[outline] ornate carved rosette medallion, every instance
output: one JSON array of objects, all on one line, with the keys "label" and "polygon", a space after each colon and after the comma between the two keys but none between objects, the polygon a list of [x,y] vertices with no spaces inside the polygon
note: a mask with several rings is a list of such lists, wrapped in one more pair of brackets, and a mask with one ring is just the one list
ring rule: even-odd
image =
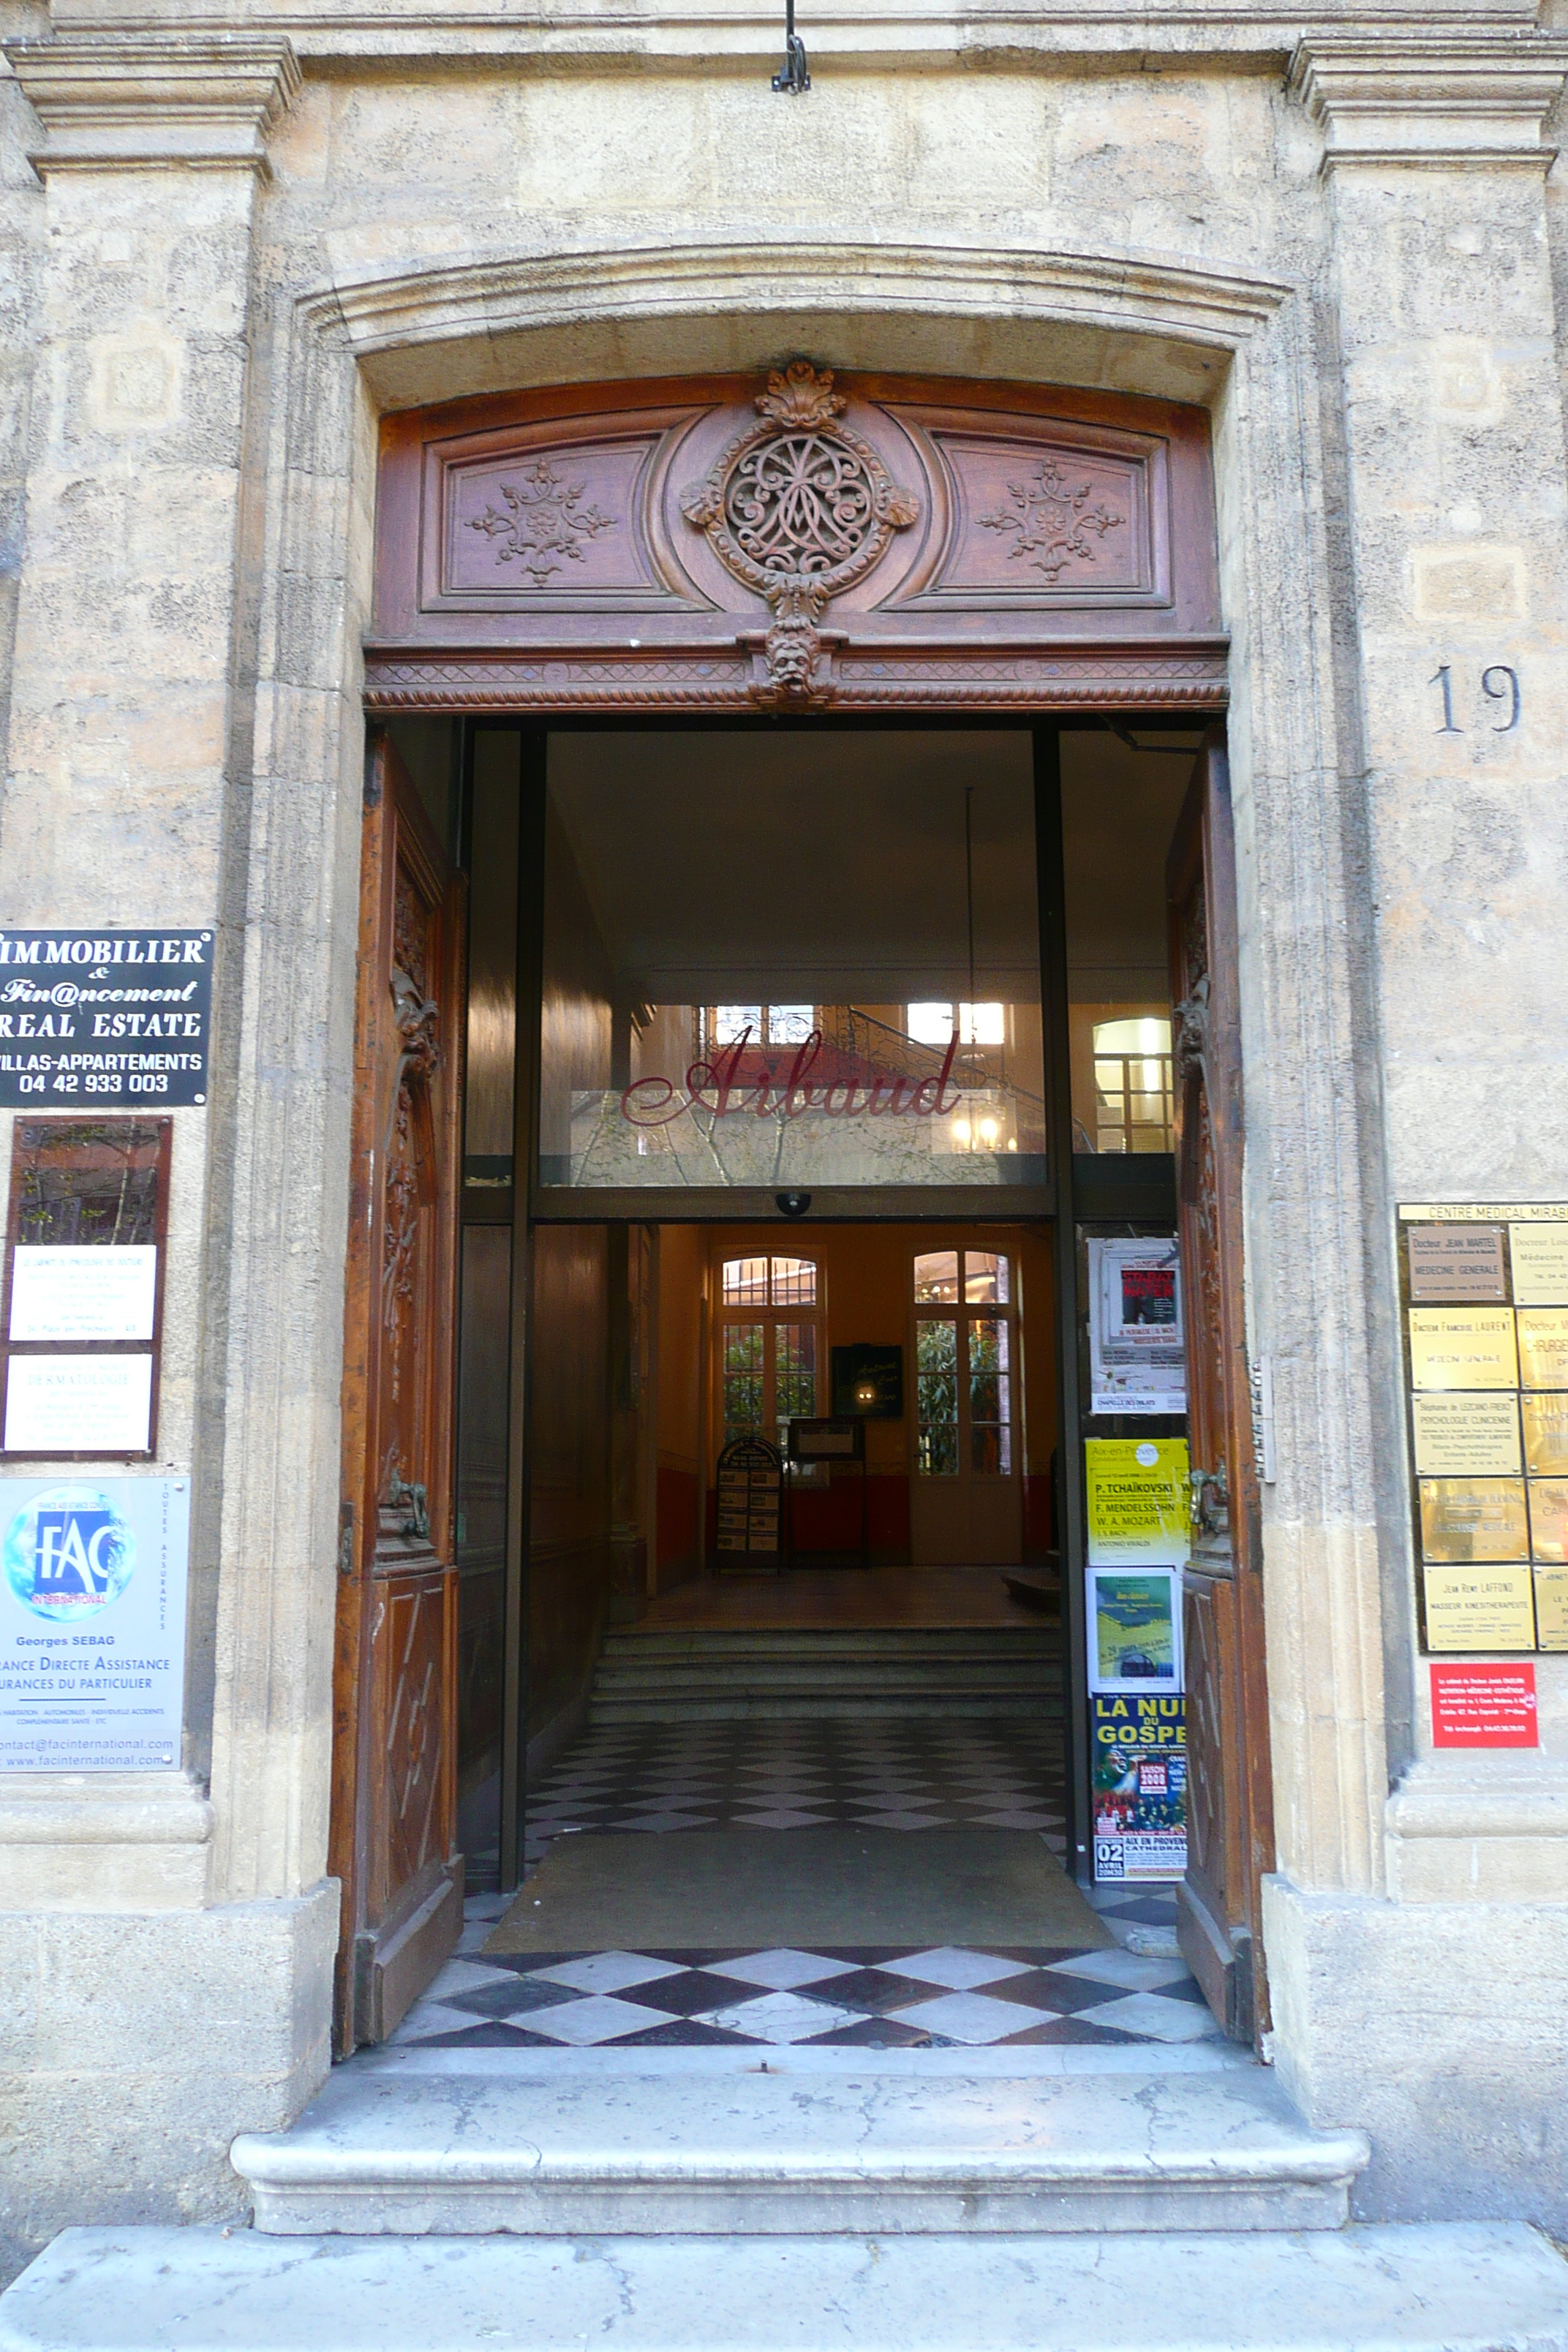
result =
[{"label": "ornate carved rosette medallion", "polygon": [[768,377],[767,389],[755,399],[759,420],[731,442],[704,481],[683,493],[680,508],[693,528],[702,530],[726,570],[766,600],[773,619],[766,636],[767,685],[760,698],[775,703],[817,699],[822,621],[829,602],[872,571],[896,532],[917,520],[918,501],[893,483],[873,447],[842,420],[846,401],[833,391],[833,374],[798,359]]}]

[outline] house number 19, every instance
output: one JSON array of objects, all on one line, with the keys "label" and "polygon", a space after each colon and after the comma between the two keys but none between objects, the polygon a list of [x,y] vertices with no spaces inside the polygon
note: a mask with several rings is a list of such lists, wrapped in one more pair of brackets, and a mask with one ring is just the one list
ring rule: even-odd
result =
[{"label": "house number 19", "polygon": [[[1522,708],[1520,678],[1516,670],[1506,665],[1491,665],[1483,669],[1480,677],[1481,692],[1493,706],[1506,707],[1507,716],[1493,722],[1489,732],[1510,732],[1519,727]],[[1427,683],[1441,689],[1442,724],[1434,730],[1440,735],[1456,735],[1465,731],[1454,719],[1451,666],[1444,663]]]}]

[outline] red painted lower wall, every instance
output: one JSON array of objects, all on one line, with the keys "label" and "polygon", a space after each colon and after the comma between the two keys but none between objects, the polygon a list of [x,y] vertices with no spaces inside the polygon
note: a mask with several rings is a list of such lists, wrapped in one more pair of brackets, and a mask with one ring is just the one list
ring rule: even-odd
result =
[{"label": "red painted lower wall", "polygon": [[[786,1537],[800,1565],[808,1565],[813,1553],[839,1557],[858,1552],[862,1538],[861,1501],[858,1476],[843,1472],[826,1488],[795,1488],[787,1505]],[[906,1476],[870,1475],[867,1482],[866,1513],[868,1545],[873,1559],[883,1564],[905,1564],[909,1560],[910,1539],[909,1481]],[[710,1557],[716,1549],[717,1496],[711,1488],[706,1499]]]}]

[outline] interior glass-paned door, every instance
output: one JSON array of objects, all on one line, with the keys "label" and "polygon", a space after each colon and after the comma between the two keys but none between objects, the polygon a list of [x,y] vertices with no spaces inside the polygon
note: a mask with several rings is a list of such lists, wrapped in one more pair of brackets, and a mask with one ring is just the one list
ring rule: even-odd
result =
[{"label": "interior glass-paned door", "polygon": [[1017,1437],[1016,1312],[1013,1261],[1005,1254],[979,1248],[920,1252],[913,1262],[916,1446],[911,1500],[911,1539],[916,1564],[1016,1564],[1021,1556],[1022,1503]]},{"label": "interior glass-paned door", "polygon": [[814,1261],[792,1256],[754,1256],[723,1260],[721,1271],[721,1318],[719,1330],[720,1449],[740,1437],[763,1437],[787,1454],[789,1420],[816,1414],[821,1356],[818,1268]]}]

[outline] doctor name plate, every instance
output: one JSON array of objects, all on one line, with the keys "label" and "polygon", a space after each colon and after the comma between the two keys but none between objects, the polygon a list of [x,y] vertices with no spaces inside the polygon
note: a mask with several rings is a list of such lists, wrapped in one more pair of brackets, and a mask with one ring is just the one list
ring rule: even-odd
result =
[{"label": "doctor name plate", "polygon": [[1407,1204],[1398,1210],[1406,1396],[1424,1646],[1429,1653],[1507,1653],[1568,1650],[1568,1203],[1489,1202]]}]

